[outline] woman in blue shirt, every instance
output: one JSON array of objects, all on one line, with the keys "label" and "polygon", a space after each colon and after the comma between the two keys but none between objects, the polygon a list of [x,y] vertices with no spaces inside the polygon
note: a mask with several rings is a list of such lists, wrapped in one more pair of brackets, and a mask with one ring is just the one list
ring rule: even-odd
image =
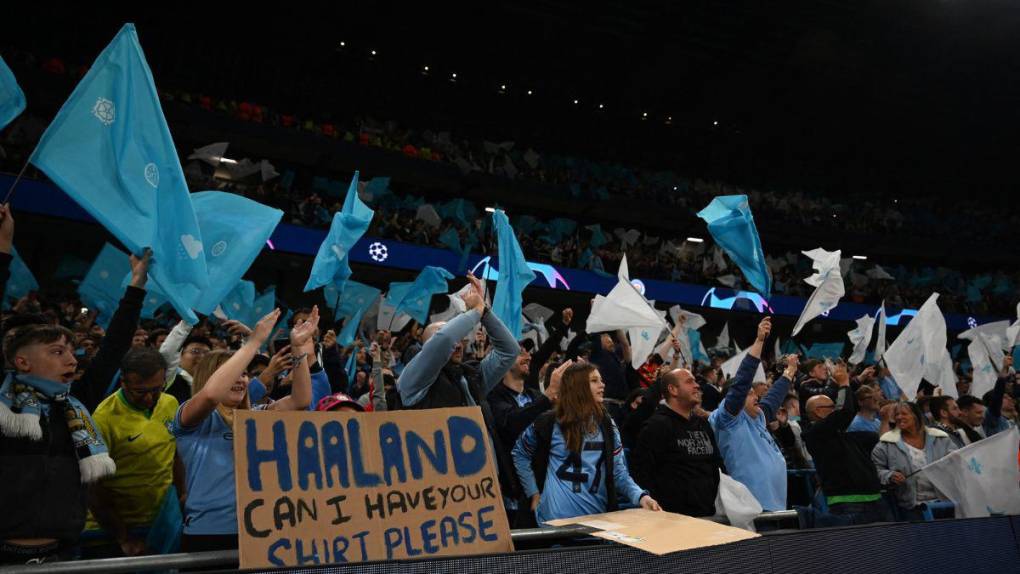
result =
[{"label": "woman in blue shirt", "polygon": [[519,438],[513,450],[514,464],[524,490],[539,523],[551,520],[601,513],[617,509],[617,492],[625,500],[649,510],[660,510],[658,503],[638,486],[629,475],[618,430],[602,404],[605,387],[598,369],[590,364],[576,364],[556,371],[551,386],[557,386],[556,376],[563,374],[554,410],[541,416]]},{"label": "woman in blue shirt", "polygon": [[[180,406],[170,429],[177,439],[177,451],[185,466],[187,492],[181,552],[191,552],[237,548],[236,503],[232,423],[235,409],[251,409],[249,400],[247,366],[269,336],[281,313],[277,309],[261,319],[243,346],[236,352],[219,351],[208,353],[195,368],[191,398]],[[318,323],[318,309],[314,308],[309,319],[291,330],[291,347],[294,351],[292,394],[285,398],[256,408],[270,410],[304,410],[311,401],[311,382],[308,353],[314,349],[312,338]]]}]

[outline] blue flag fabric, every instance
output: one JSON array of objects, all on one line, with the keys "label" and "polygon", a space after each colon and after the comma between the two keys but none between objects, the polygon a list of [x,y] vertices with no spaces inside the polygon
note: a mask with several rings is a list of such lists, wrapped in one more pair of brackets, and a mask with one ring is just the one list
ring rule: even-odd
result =
[{"label": "blue flag fabric", "polygon": [[[193,194],[193,201],[203,240],[207,247],[205,258],[210,285],[203,290],[194,307],[199,312],[208,315],[223,301],[229,291],[235,287],[260,253],[281,219],[283,212],[236,194],[216,191],[206,191]],[[255,325],[244,323],[251,327]]]},{"label": "blue flag fabric", "polygon": [[274,286],[270,286],[260,295],[255,300],[249,318],[249,322],[244,325],[253,328],[258,321],[276,307],[276,291]]},{"label": "blue flag fabric", "polygon": [[171,301],[181,315],[191,321],[198,321],[191,309],[208,280],[203,242],[177,153],[163,114],[151,73],[146,63],[133,25],[127,23],[99,56],[43,135],[30,160],[125,245],[132,252],[140,254],[146,246],[153,250],[150,276]]},{"label": "blue flag fabric", "polygon": [[708,206],[699,212],[698,216],[707,222],[709,231],[716,242],[739,267],[750,284],[766,298],[770,297],[772,278],[767,266],[760,240],[747,199],[747,195],[717,196]]},{"label": "blue flag fabric", "polygon": [[711,359],[702,352],[701,337],[700,332],[694,329],[688,329],[688,338],[690,342],[691,351],[693,356],[692,360],[696,361],[700,361],[704,363],[710,363]]},{"label": "blue flag fabric", "polygon": [[459,235],[454,227],[450,227],[440,235],[439,240],[442,245],[457,253],[461,253],[463,249],[461,244]]},{"label": "blue flag fabric", "polygon": [[348,387],[346,390],[347,393],[351,393],[356,383],[357,363],[356,357],[357,353],[357,349],[352,349],[345,366],[345,370],[348,377]]},{"label": "blue flag fabric", "polygon": [[591,232],[590,246],[597,248],[609,242],[605,236],[601,228],[600,224],[595,224],[587,227]]},{"label": "blue flag fabric", "polygon": [[404,313],[410,316],[422,325],[427,324],[428,312],[432,295],[438,293],[446,293],[448,289],[447,281],[455,277],[442,267],[426,266],[413,282],[391,282],[385,301],[395,309],[394,316]]},{"label": "blue flag fabric", "polygon": [[358,198],[358,183],[359,173],[355,171],[342,210],[335,214],[328,234],[320,246],[312,266],[309,278],[304,288],[305,292],[333,283],[337,283],[338,289],[342,292],[344,283],[350,278],[349,251],[367,230],[375,213]]},{"label": "blue flag fabric", "polygon": [[824,359],[827,358],[834,359],[839,358],[845,345],[841,342],[836,342],[834,343],[817,343],[813,344],[807,349],[806,356],[808,358]]},{"label": "blue flag fabric", "polygon": [[378,298],[381,292],[379,289],[354,281],[348,281],[341,295],[334,284],[324,287],[323,294],[329,307],[334,310],[334,315],[337,319],[344,318],[348,319],[338,335],[338,340],[342,346],[347,346],[353,343],[359,326],[365,314],[372,306]]},{"label": "blue flag fabric", "polygon": [[26,106],[26,102],[25,97],[12,72],[0,56],[0,129],[2,129],[24,110]]},{"label": "blue flag fabric", "polygon": [[123,279],[131,274],[129,256],[107,242],[103,247],[79,285],[78,292],[84,304],[88,307],[98,311],[97,321],[101,324],[106,324],[116,309],[119,301],[125,290]]},{"label": "blue flag fabric", "polygon": [[2,308],[6,309],[10,308],[10,300],[16,301],[27,295],[32,291],[38,291],[39,285],[34,276],[20,256],[16,248],[12,248],[12,255],[13,259],[10,268],[10,276],[5,287],[5,295]]},{"label": "blue flag fabric", "polygon": [[250,320],[255,304],[255,296],[256,290],[253,282],[245,280],[240,280],[227,294],[219,304],[224,314],[230,319],[239,321],[250,327],[255,326]]},{"label": "blue flag fabric", "polygon": [[65,253],[61,258],[53,275],[53,280],[62,281],[80,279],[84,277],[90,266],[89,262],[74,255]]},{"label": "blue flag fabric", "polygon": [[505,213],[501,210],[494,210],[493,215],[493,223],[498,235],[499,276],[492,304],[493,312],[507,327],[516,339],[520,339],[523,325],[522,319],[523,291],[535,278],[535,274],[528,265],[513,230]]}]

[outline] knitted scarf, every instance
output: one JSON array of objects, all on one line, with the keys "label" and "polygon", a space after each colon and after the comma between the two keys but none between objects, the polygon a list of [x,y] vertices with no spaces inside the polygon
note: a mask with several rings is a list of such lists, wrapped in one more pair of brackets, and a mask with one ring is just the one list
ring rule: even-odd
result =
[{"label": "knitted scarf", "polygon": [[37,441],[42,440],[43,434],[40,417],[50,417],[53,410],[66,420],[75,452],[78,459],[82,483],[91,483],[116,472],[115,462],[110,458],[104,441],[89,413],[82,403],[69,394],[70,385],[29,375],[9,373],[0,388],[0,434],[12,437],[22,437]]}]

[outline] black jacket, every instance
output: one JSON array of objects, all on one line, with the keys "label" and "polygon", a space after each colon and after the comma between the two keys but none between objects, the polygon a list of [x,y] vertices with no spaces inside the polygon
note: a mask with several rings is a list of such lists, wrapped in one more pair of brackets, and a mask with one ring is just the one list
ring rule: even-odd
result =
[{"label": "black jacket", "polygon": [[862,449],[860,441],[849,435],[846,430],[855,417],[857,410],[853,392],[848,388],[838,390],[837,399],[842,395],[843,402],[842,407],[836,410],[823,420],[815,422],[803,432],[802,438],[814,461],[824,494],[829,497],[843,495],[870,495],[880,493],[881,488],[876,467],[872,461],[871,453]]},{"label": "black jacket", "polygon": [[[512,449],[520,435],[542,414],[552,409],[553,405],[547,397],[535,389],[525,387],[522,393],[518,393],[501,383],[491,390],[486,400],[492,415],[493,425],[498,438],[498,443],[504,451],[502,454],[508,461],[512,461]],[[503,490],[504,495],[513,499],[521,498],[523,494],[516,476],[516,471],[511,463],[507,470],[511,477],[511,491]],[[530,398],[530,403],[522,407],[517,399],[523,395]]]},{"label": "black jacket", "polygon": [[725,468],[714,434],[707,420],[693,416],[688,420],[665,405],[659,405],[640,433],[635,451],[634,479],[644,488],[648,489],[664,510],[691,516],[711,516],[715,514],[714,504],[718,491],[720,470]]},{"label": "black jacket", "polygon": [[[0,510],[0,540],[16,538],[55,538],[66,544],[75,544],[85,524],[87,488],[81,483],[79,466],[67,424],[59,408],[51,408],[49,417],[40,417],[43,434],[42,440],[36,441],[25,438],[0,436]],[[124,355],[130,347],[145,294],[144,290],[129,286],[111,322],[94,360],[81,379],[72,385],[71,392],[91,412],[103,400]],[[10,255],[0,254],[0,298],[9,273]]]},{"label": "black jacket", "polygon": [[698,377],[697,380],[702,393],[702,398],[701,407],[710,412],[716,410],[721,403],[724,396],[722,392],[702,377]]}]

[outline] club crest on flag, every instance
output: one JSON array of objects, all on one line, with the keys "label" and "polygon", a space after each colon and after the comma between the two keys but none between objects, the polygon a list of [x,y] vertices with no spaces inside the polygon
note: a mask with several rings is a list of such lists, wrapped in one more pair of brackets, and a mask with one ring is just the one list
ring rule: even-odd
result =
[{"label": "club crest on flag", "polygon": [[159,172],[157,167],[155,163],[150,162],[145,166],[144,171],[144,176],[147,182],[154,188],[158,188],[159,182]]},{"label": "club crest on flag", "polygon": [[222,255],[226,250],[228,245],[226,241],[222,240],[213,245],[209,253],[214,257],[218,257]]},{"label": "club crest on flag", "polygon": [[92,110],[93,115],[105,125],[108,126],[113,124],[116,118],[115,113],[115,106],[113,102],[103,97],[99,97]]}]

